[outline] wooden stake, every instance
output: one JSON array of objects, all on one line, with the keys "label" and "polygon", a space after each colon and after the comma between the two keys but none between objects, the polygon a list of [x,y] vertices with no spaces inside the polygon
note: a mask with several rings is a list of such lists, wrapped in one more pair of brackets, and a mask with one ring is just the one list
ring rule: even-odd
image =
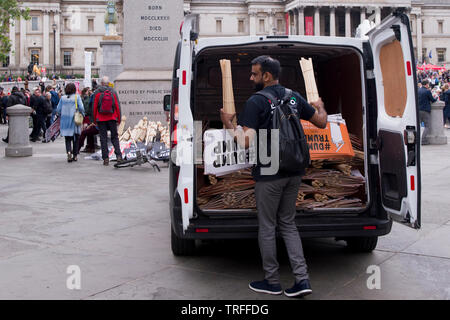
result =
[{"label": "wooden stake", "polygon": [[307,59],[302,58],[299,62],[301,67],[305,83],[308,104],[309,103],[319,100],[319,96],[315,79],[313,66],[311,58]]},{"label": "wooden stake", "polygon": [[[225,113],[231,114],[236,113],[235,108],[233,89],[232,82],[231,64],[230,60],[222,59],[220,63],[222,74],[223,98],[223,106]],[[233,125],[236,126],[236,116],[233,120]]]}]

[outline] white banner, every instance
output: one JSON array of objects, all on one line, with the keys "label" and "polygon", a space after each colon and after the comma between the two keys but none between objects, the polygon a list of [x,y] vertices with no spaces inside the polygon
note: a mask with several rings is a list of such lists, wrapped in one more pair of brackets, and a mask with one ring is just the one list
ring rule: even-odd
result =
[{"label": "white banner", "polygon": [[256,163],[256,147],[252,144],[250,148],[246,150],[238,145],[231,136],[226,129],[210,129],[205,131],[204,136],[204,174],[212,174],[218,176],[224,175],[232,172],[251,167]]},{"label": "white banner", "polygon": [[91,66],[92,56],[92,52],[88,51],[85,51],[85,70],[84,83],[84,87],[91,87]]}]

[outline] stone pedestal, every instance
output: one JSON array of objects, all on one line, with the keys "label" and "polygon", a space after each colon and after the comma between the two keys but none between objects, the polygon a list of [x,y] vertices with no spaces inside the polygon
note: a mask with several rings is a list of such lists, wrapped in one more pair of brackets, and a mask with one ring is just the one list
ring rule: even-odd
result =
[{"label": "stone pedestal", "polygon": [[115,88],[118,94],[122,109],[122,115],[127,117],[125,128],[132,127],[145,116],[151,121],[157,121],[166,122],[166,118],[163,108],[163,96],[171,93],[171,82],[173,65],[177,43],[180,39],[179,28],[184,17],[183,6],[183,0],[154,0],[150,2],[146,0],[124,1],[123,61],[124,71],[115,79]]},{"label": "stone pedestal", "polygon": [[446,104],[442,101],[437,101],[431,105],[431,120],[429,133],[428,138],[429,143],[432,144],[439,145],[443,144],[447,144],[447,138],[444,132],[443,110]]},{"label": "stone pedestal", "polygon": [[5,150],[5,156],[10,157],[19,157],[32,156],[32,147],[29,142],[29,117],[32,111],[32,108],[22,105],[17,105],[7,108],[7,113],[9,117],[9,143]]},{"label": "stone pedestal", "polygon": [[109,37],[105,37],[100,43],[103,53],[103,63],[100,67],[99,77],[108,76],[111,82],[114,82],[118,75],[123,71],[122,54],[122,41],[120,38],[116,39],[108,39]]}]

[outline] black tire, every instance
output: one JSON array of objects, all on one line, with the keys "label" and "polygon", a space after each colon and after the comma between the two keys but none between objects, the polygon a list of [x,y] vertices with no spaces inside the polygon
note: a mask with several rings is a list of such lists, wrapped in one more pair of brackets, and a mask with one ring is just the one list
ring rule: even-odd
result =
[{"label": "black tire", "polygon": [[190,256],[194,254],[196,249],[195,240],[179,238],[175,233],[172,227],[171,228],[171,245],[172,251],[175,256]]},{"label": "black tire", "polygon": [[136,165],[137,165],[137,163],[136,159],[132,159],[128,160],[124,160],[120,163],[115,163],[114,166],[115,168],[119,168],[132,167]]},{"label": "black tire", "polygon": [[371,252],[375,249],[377,245],[378,238],[379,237],[376,236],[372,237],[356,237],[348,238],[346,239],[347,245],[347,247],[351,250],[355,252]]}]

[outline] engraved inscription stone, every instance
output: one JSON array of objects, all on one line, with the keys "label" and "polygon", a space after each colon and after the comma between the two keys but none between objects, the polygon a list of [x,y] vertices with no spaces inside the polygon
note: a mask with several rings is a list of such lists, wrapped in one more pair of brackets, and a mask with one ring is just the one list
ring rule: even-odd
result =
[{"label": "engraved inscription stone", "polygon": [[118,93],[122,108],[122,114],[127,117],[126,128],[132,127],[146,115],[149,120],[165,122],[166,118],[163,108],[163,96],[171,93],[171,83],[173,63],[177,44],[180,38],[179,30],[183,17],[183,0],[125,0],[123,8],[124,20],[123,45],[123,56],[124,70],[115,81],[115,87]]}]

